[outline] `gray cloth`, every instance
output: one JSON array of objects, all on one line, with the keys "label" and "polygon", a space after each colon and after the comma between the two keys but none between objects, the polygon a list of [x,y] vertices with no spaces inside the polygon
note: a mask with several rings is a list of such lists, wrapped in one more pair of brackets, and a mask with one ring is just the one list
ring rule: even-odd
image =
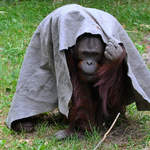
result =
[{"label": "gray cloth", "polygon": [[76,44],[76,41],[79,36],[85,33],[97,34],[101,35],[103,41],[107,44],[110,39],[114,40],[118,43],[123,43],[128,55],[128,59],[127,61],[129,69],[129,73],[128,74],[132,81],[132,84],[134,88],[133,97],[129,97],[129,101],[136,102],[138,110],[150,110],[150,73],[147,69],[137,50],[130,39],[125,31],[116,19],[111,15],[105,12],[95,9],[83,7],[79,5],[74,4],[61,7],[57,9],[47,16],[40,24],[34,34],[28,47],[21,70],[16,90],[8,116],[7,120],[7,124],[10,129],[11,127],[11,123],[16,120],[36,115],[42,113],[54,110],[57,106],[60,112],[68,117],[68,105],[72,95],[72,86],[69,73],[64,50],[67,50],[71,47]]}]

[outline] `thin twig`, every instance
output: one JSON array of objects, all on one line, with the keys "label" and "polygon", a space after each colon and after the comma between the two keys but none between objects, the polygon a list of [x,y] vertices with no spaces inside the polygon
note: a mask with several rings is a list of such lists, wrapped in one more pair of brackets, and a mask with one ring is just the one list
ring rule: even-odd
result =
[{"label": "thin twig", "polygon": [[108,130],[104,135],[102,139],[101,141],[100,139],[100,141],[93,150],[97,150],[97,148],[101,146],[102,143],[106,138],[109,133],[112,129],[120,115],[120,113],[118,113],[115,119],[112,124]]}]

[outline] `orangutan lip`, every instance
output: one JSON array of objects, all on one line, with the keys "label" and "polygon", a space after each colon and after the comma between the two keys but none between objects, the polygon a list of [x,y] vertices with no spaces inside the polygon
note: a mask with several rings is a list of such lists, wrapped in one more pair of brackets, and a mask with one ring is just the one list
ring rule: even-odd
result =
[{"label": "orangutan lip", "polygon": [[96,77],[96,75],[94,74],[87,74],[85,73],[81,75],[84,77],[90,79],[95,79]]}]

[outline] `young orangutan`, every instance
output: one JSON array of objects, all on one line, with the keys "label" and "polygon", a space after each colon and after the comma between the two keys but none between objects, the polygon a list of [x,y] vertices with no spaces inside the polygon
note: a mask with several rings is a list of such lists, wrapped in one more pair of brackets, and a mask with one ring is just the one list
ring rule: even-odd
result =
[{"label": "young orangutan", "polygon": [[128,70],[125,61],[126,53],[122,45],[117,45],[117,49],[114,44],[110,41],[108,46],[105,45],[102,40],[99,36],[86,35],[79,38],[76,44],[70,51],[66,51],[66,56],[70,73],[73,89],[72,101],[69,114],[69,120],[70,124],[68,129],[59,131],[56,134],[57,139],[61,139],[71,135],[76,131],[80,137],[85,130],[91,131],[91,127],[94,125],[98,127],[102,125],[104,121],[105,123],[112,121],[118,112],[124,113],[125,111],[126,101],[125,103],[127,90],[126,86],[128,82],[127,74]]}]

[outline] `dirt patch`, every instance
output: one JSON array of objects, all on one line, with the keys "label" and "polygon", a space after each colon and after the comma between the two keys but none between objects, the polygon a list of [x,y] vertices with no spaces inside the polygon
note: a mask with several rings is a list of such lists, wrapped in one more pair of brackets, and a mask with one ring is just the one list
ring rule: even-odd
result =
[{"label": "dirt patch", "polygon": [[145,62],[149,67],[150,65],[150,34],[149,34],[145,36],[143,41],[142,42],[143,46],[144,44],[146,49],[145,50],[145,52],[142,56]]},{"label": "dirt patch", "polygon": [[[145,130],[143,130],[143,125],[142,125],[137,121],[139,120],[134,120],[133,118],[129,118],[125,120],[118,125],[115,124],[115,125],[105,140],[105,142],[103,144],[104,147],[107,147],[111,142],[111,144],[115,144],[120,148],[118,149],[125,150],[128,148],[126,147],[131,145],[131,142],[134,146],[135,147],[139,145],[139,143],[142,143],[142,141],[147,135],[147,131]],[[107,130],[106,130],[102,132],[104,135],[106,131],[107,133]]]},{"label": "dirt patch", "polygon": [[144,135],[144,133],[142,132],[140,132],[140,127],[141,129],[140,125],[132,120],[122,123],[120,126],[114,128],[114,131],[113,129],[107,140],[109,141],[109,140],[113,143],[120,145],[124,144],[128,144],[127,143],[129,139],[130,138],[135,140],[139,140],[138,139],[143,137]]}]

